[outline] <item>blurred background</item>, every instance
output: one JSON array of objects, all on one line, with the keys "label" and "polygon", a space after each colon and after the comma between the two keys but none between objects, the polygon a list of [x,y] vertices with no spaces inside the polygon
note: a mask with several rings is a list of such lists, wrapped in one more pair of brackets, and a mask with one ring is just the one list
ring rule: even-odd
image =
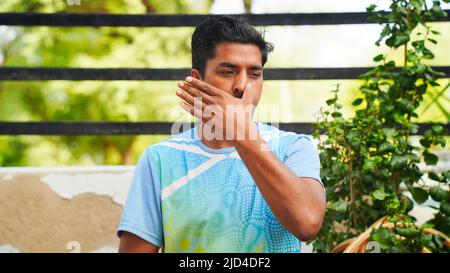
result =
[{"label": "blurred background", "polygon": [[[108,252],[117,250],[116,229],[134,165],[145,147],[168,137],[167,135],[102,136],[16,136],[0,135],[0,247],[0,252],[53,252],[90,251]],[[0,26],[0,66],[88,68],[191,68],[190,39],[194,27],[41,27]],[[0,81],[0,121],[175,121],[192,119],[178,106],[179,99],[174,95],[177,81]],[[296,0],[107,0],[2,0],[0,4],[0,12],[73,13],[154,14],[207,14],[351,12],[363,12],[371,3],[387,10],[390,1],[348,0],[343,1],[321,0],[310,1]],[[403,62],[400,51],[392,52],[383,46],[374,46],[382,27],[374,24],[353,25],[275,26],[258,27],[275,47],[266,64],[266,68],[313,67],[370,67],[375,65],[371,58],[383,52],[398,63]],[[344,109],[349,115],[360,84],[360,80],[290,80],[290,81],[265,81],[260,108],[276,106],[284,110],[277,116],[265,121],[288,122],[313,122],[337,83],[341,84],[341,96]],[[440,79],[441,85],[428,94],[419,112],[418,122],[437,122],[448,123],[450,119],[450,79]],[[437,40],[439,44],[430,46],[436,57],[428,63],[438,66],[450,66],[450,22],[431,23],[433,28],[441,33]]]},{"label": "blurred background", "polygon": [[[186,27],[156,28],[110,27],[16,27],[0,26],[0,66],[117,68],[122,67],[145,68],[190,68],[190,37],[194,28]],[[177,105],[178,99],[174,94],[176,81],[49,81],[15,82],[1,81],[0,86],[0,120],[5,121],[173,121],[191,118]],[[302,26],[279,26],[259,28],[265,31],[267,40],[275,44],[275,51],[270,56],[266,67],[369,67],[374,65],[372,58],[379,53],[389,53],[383,46],[379,48],[374,45],[380,32],[380,27],[374,24],[365,25]],[[382,7],[383,1],[340,1],[339,6],[333,1],[271,1],[265,0],[239,1],[173,0],[169,1],[141,0],[81,1],[79,5],[69,5],[70,1],[60,0],[23,1],[9,0],[0,2],[0,12],[60,12],[136,14],[155,13],[166,14],[246,13],[245,8],[252,13],[323,12],[365,11],[365,7],[374,2]],[[0,136],[0,166],[121,165],[131,165],[135,163],[142,150],[152,143],[163,139],[167,136],[61,137],[21,136]],[[312,122],[336,83],[340,83],[345,107],[350,108],[360,82],[356,80],[298,80],[294,81],[266,81],[260,106],[279,105],[283,110],[279,116],[279,122]],[[450,47],[449,22],[433,23],[435,29],[442,33],[438,40],[438,45],[431,49],[436,57],[430,62],[434,65],[448,65],[450,60]],[[448,122],[450,104],[447,93],[419,115],[419,122],[435,121]],[[389,57],[401,63],[401,51],[390,53]],[[445,87],[449,79],[443,79],[441,85]]]}]

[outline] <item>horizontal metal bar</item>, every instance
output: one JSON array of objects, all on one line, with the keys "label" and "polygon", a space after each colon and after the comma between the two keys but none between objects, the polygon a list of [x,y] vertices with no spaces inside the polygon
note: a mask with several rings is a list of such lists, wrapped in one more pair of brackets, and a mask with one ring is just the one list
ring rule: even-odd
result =
[{"label": "horizontal metal bar", "polygon": [[[190,68],[174,69],[154,69],[132,68],[123,68],[111,69],[101,68],[97,69],[85,68],[39,68],[17,67],[0,67],[0,80],[19,81],[59,80],[69,80],[73,81],[90,80],[134,80],[138,81],[169,80],[178,80],[190,75]],[[309,80],[332,79],[357,79],[359,75],[365,73],[371,69],[370,67],[358,67],[354,68],[269,68],[264,70],[264,80]],[[440,66],[432,68],[444,73],[450,79],[450,66]]]},{"label": "horizontal metal bar", "polygon": [[[149,14],[145,15],[129,14],[89,14],[67,13],[0,13],[0,25],[17,26],[52,26],[73,27],[77,26],[90,27],[112,26],[117,27],[121,26],[130,27],[190,27],[195,26],[207,18],[215,15],[201,14],[190,15],[184,14],[171,15]],[[347,12],[343,13],[288,13],[266,14],[246,14],[232,15],[248,20],[252,25],[259,26],[292,25],[325,25],[348,24],[363,24],[372,23],[368,21],[368,14],[364,12]],[[450,10],[445,10],[448,16],[444,18],[432,20],[433,22],[450,20]]]},{"label": "horizontal metal bar", "polygon": [[[174,129],[174,133],[180,133],[188,129],[193,127],[194,124],[189,122],[179,123],[175,125],[171,122],[0,122],[0,135],[156,135],[160,134],[165,135],[170,135]],[[277,123],[272,125],[279,127],[282,130],[300,133],[311,134],[313,131],[312,123],[303,123]],[[419,123],[419,129],[417,135],[421,135],[434,124],[428,123]],[[441,124],[450,132],[450,123]]]},{"label": "horizontal metal bar", "polygon": [[183,78],[190,74],[190,69],[155,69],[133,68],[128,68],[108,69],[102,68],[98,69],[86,68],[39,68],[17,67],[0,67],[0,80],[24,81],[41,80],[69,80],[73,81],[88,80],[134,80],[138,81],[145,80],[178,80]]},{"label": "horizontal metal bar", "polygon": [[[0,134],[7,135],[118,135],[163,134],[170,134],[173,123],[167,122],[0,122]],[[191,126],[193,123],[182,123],[186,126]]]}]

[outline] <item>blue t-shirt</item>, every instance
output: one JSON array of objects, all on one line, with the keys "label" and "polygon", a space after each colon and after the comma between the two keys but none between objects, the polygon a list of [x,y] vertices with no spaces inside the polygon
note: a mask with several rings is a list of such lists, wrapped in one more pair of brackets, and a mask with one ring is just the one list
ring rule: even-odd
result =
[{"label": "blue t-shirt", "polygon": [[[196,127],[146,148],[138,161],[118,229],[118,237],[123,230],[132,233],[158,247],[163,247],[164,252],[300,252],[301,242],[280,224],[265,201],[247,168],[234,147],[218,149],[212,149],[203,144],[196,132]],[[320,163],[318,154],[310,139],[305,135],[283,131],[263,123],[257,123],[259,132],[277,157],[281,161],[298,176],[313,178],[322,183],[320,177]]]}]

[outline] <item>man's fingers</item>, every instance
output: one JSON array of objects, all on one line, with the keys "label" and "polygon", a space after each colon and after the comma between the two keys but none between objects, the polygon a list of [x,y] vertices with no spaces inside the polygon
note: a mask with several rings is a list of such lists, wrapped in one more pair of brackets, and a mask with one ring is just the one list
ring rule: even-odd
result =
[{"label": "man's fingers", "polygon": [[204,109],[207,105],[202,99],[201,97],[194,97],[190,94],[181,90],[177,90],[176,95],[182,99],[188,104],[194,106],[195,108]]},{"label": "man's fingers", "polygon": [[216,96],[226,94],[226,92],[219,89],[209,84],[202,81],[189,76],[185,79],[187,83],[188,83],[193,87],[212,96]]},{"label": "man's fingers", "polygon": [[213,98],[211,96],[204,92],[202,92],[199,90],[189,85],[188,83],[180,81],[179,83],[178,81],[178,87],[190,94],[193,97],[202,97],[205,101],[209,103],[213,102]]}]

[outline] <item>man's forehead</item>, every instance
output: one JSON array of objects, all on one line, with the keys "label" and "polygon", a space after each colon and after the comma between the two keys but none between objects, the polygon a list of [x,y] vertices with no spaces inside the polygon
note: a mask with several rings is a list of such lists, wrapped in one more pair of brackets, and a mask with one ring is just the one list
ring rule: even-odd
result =
[{"label": "man's forehead", "polygon": [[215,49],[215,57],[210,61],[214,61],[215,65],[231,64],[237,66],[262,66],[262,60],[261,51],[258,46],[253,44],[235,43],[227,42],[218,44]]},{"label": "man's forehead", "polygon": [[[233,69],[235,68],[239,68],[240,65],[238,64],[226,62],[222,62],[218,64],[215,64],[219,67],[229,68]],[[253,70],[261,70],[264,68],[260,65],[255,64],[249,63],[251,64],[245,64],[246,66],[246,68]]]}]

